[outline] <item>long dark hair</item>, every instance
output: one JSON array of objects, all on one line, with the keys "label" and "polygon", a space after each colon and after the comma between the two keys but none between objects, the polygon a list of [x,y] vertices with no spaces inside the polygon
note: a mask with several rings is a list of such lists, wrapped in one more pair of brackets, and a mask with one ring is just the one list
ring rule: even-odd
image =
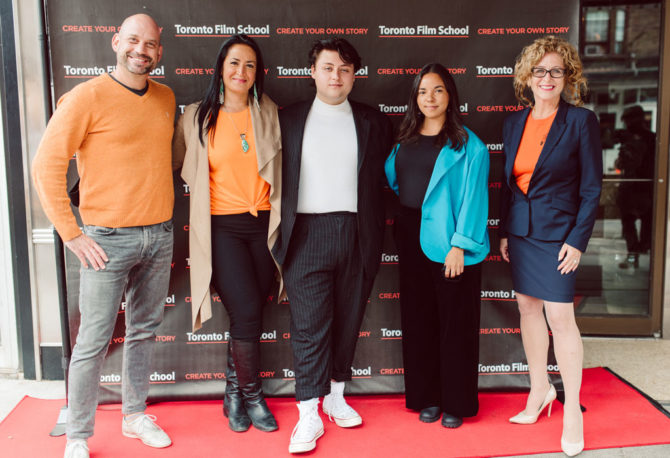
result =
[{"label": "long dark hair", "polygon": [[[218,53],[213,74],[207,89],[196,112],[199,128],[199,135],[200,141],[204,146],[204,141],[202,132],[206,127],[207,133],[214,132],[216,125],[219,112],[221,105],[219,101],[219,94],[222,76],[221,75],[224,61],[231,47],[237,44],[243,44],[252,48],[256,56],[256,70],[255,81],[256,91],[259,103],[263,93],[265,71],[261,51],[255,40],[244,34],[234,34],[227,40],[222,45]],[[253,87],[249,89],[249,95],[254,97]]]},{"label": "long dark hair", "polygon": [[408,108],[401,124],[397,138],[398,143],[411,143],[417,139],[425,117],[418,107],[417,98],[421,80],[426,74],[433,73],[438,75],[442,80],[449,96],[445,122],[436,139],[436,146],[443,146],[449,141],[452,148],[458,150],[462,148],[468,139],[468,135],[464,127],[461,115],[458,95],[454,80],[444,66],[438,63],[430,63],[425,65],[414,79],[408,104]]}]

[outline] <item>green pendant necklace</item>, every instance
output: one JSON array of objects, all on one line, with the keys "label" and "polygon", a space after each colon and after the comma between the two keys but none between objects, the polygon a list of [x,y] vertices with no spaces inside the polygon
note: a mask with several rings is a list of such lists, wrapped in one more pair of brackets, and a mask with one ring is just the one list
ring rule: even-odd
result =
[{"label": "green pendant necklace", "polygon": [[242,152],[247,153],[250,147],[248,142],[246,139],[246,133],[248,129],[248,125],[249,117],[248,112],[246,118],[246,124],[244,132],[240,133],[240,132],[235,123],[230,113],[226,111],[226,113],[231,121],[235,130],[240,137],[241,140]]}]

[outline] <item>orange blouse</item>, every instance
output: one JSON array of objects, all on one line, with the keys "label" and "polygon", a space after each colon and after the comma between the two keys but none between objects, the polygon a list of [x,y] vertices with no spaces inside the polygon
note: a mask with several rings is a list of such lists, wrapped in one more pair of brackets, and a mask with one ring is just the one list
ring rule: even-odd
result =
[{"label": "orange blouse", "polygon": [[[258,165],[253,132],[249,108],[241,112],[231,114],[221,110],[218,116],[214,137],[210,133],[208,150],[210,185],[210,209],[212,215],[222,215],[239,214],[248,212],[255,216],[259,210],[270,210],[269,195],[270,185],[258,175]],[[249,150],[245,153],[242,148],[241,133],[245,133],[245,138],[249,145]]]},{"label": "orange blouse", "polygon": [[528,115],[514,164],[513,172],[518,188],[525,194],[527,194],[532,175],[545,143],[548,134],[556,114],[555,112],[548,117],[541,119],[533,119],[532,113]]}]

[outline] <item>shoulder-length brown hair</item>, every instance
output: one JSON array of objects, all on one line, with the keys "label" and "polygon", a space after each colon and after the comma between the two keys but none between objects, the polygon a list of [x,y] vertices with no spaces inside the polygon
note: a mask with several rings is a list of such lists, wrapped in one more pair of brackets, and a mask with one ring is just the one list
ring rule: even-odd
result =
[{"label": "shoulder-length brown hair", "polygon": [[530,97],[529,81],[532,76],[532,68],[538,64],[547,53],[556,53],[561,56],[566,69],[565,80],[565,86],[563,92],[563,96],[565,100],[577,106],[583,105],[583,98],[587,90],[587,81],[583,73],[583,68],[581,60],[575,47],[566,40],[552,35],[548,35],[537,39],[531,44],[525,47],[517,58],[514,69],[514,86],[516,98],[524,105],[532,106],[533,102]]}]

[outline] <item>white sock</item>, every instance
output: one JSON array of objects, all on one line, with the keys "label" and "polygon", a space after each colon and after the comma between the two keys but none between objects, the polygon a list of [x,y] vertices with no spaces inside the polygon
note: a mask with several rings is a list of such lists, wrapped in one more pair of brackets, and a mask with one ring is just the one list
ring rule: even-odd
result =
[{"label": "white sock", "polygon": [[73,439],[67,438],[67,443],[80,442],[87,444],[87,439],[75,438]]},{"label": "white sock", "polygon": [[345,386],[345,382],[341,381],[342,382],[336,382],[338,381],[331,380],[331,395],[336,396],[343,397],[343,394]]},{"label": "white sock", "polygon": [[308,400],[304,400],[299,402],[300,405],[304,407],[314,407],[318,406],[319,400],[318,396],[317,398],[312,398]]}]

